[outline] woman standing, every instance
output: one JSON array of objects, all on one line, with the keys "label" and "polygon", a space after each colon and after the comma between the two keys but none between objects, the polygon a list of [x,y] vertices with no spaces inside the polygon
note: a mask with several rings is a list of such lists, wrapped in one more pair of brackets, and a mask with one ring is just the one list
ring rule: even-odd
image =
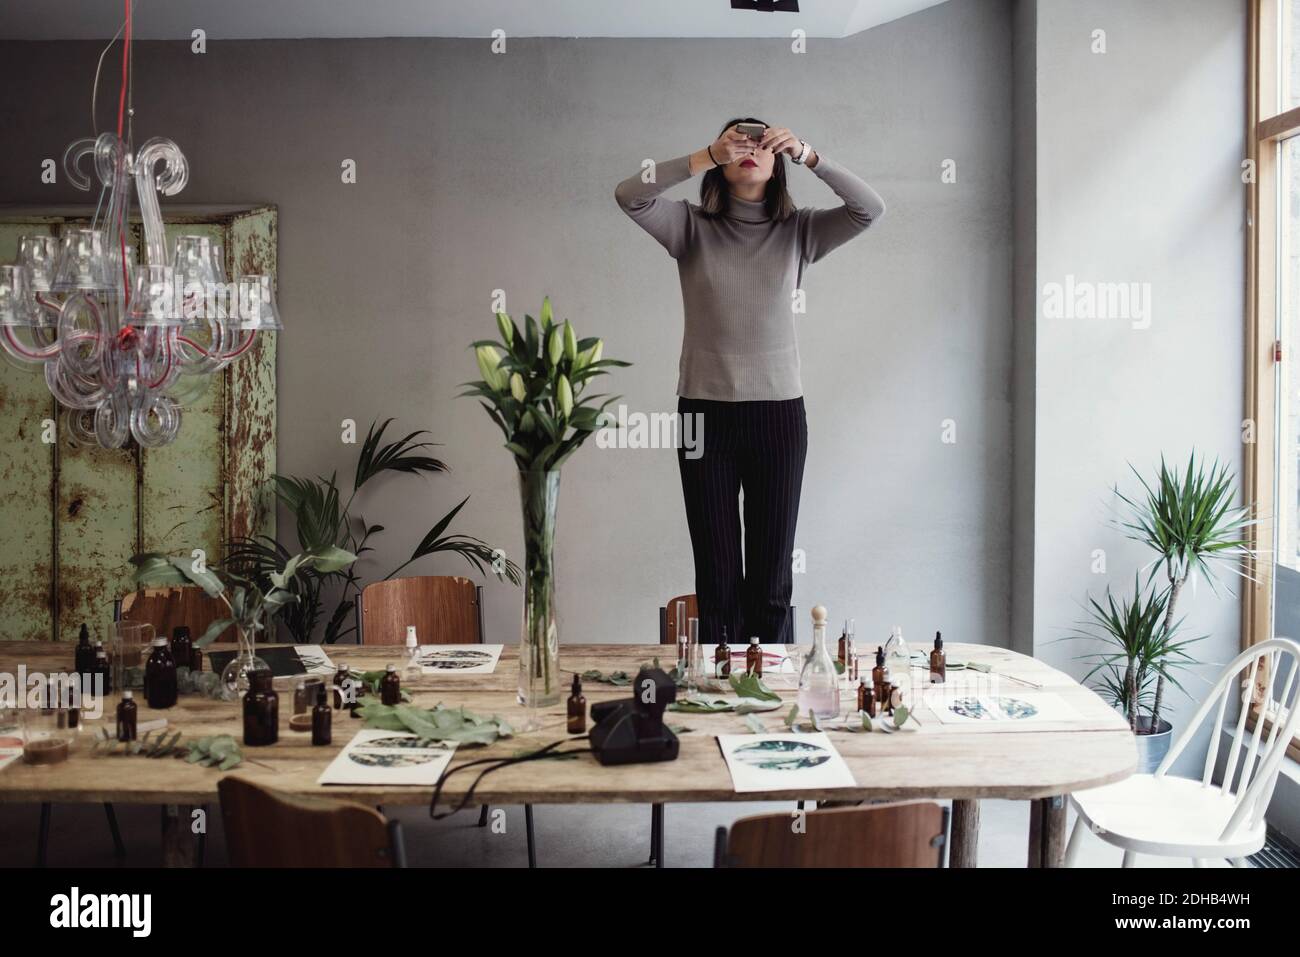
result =
[{"label": "woman standing", "polygon": [[[786,130],[750,118],[728,122],[716,141],[695,153],[657,164],[653,183],[635,174],[617,185],[616,198],[622,209],[678,261],[686,326],[679,368],[679,414],[697,416],[704,455],[691,459],[679,448],[679,466],[694,557],[702,642],[715,643],[724,624],[732,641],[756,635],[764,642],[790,641],[791,562],[808,437],[795,327],[805,268],[866,229],[884,214],[884,202],[870,186]],[[786,187],[786,160],[808,168],[841,198],[843,206],[826,210],[795,208]],[[659,194],[703,171],[699,204],[665,201]],[[742,565],[742,529],[737,496],[744,490],[744,548]]]}]

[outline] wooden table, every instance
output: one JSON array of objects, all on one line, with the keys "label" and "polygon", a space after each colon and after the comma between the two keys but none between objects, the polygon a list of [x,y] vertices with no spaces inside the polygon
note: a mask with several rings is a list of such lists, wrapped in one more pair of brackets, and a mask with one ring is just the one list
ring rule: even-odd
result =
[{"label": "wooden table", "polygon": [[[1065,794],[1122,779],[1134,771],[1137,749],[1123,719],[1093,693],[1063,673],[1029,657],[996,647],[948,644],[949,656],[992,664],[995,673],[977,677],[986,684],[996,677],[1002,694],[1033,695],[1036,685],[1068,702],[1080,716],[1067,722],[1004,722],[976,725],[941,724],[923,703],[914,708],[922,727],[907,734],[829,732],[859,786],[823,791],[790,790],[737,795],[713,735],[748,730],[738,716],[667,713],[668,724],[687,727],[676,762],[603,768],[589,755],[565,761],[543,761],[507,767],[483,779],[474,801],[493,805],[709,802],[713,801],[954,799],[952,864],[974,866],[979,798],[1032,800],[1028,865],[1059,866],[1064,848]],[[67,763],[50,767],[26,766],[21,759],[0,772],[0,802],[108,802],[164,805],[164,857],[180,864],[192,859],[188,808],[216,802],[220,772],[175,760],[92,756],[81,738]],[[281,714],[280,742],[268,748],[243,748],[250,762],[231,772],[287,793],[324,795],[374,805],[428,805],[430,787],[320,787],[315,779],[362,723],[336,712],[333,747],[311,747],[309,735],[288,730],[291,679],[277,679]],[[462,705],[482,715],[497,714],[521,728],[525,712],[515,701],[516,649],[507,645],[492,676],[431,676],[405,686],[419,704]],[[222,732],[243,740],[238,705],[187,694],[168,712],[151,712],[140,699],[140,722],[163,716],[188,739]],[[563,645],[560,664],[565,671],[634,671],[658,655],[667,663],[673,651],[660,645]],[[74,645],[0,641],[0,672],[71,671]],[[482,757],[509,756],[566,737],[563,705],[543,711],[542,727],[484,748],[459,748],[453,764]],[[364,670],[377,670],[401,657],[398,647],[327,646],[329,657]],[[584,690],[589,702],[630,696],[630,689],[588,682]],[[474,775],[469,772],[452,777],[442,793],[446,803],[461,797]],[[794,678],[768,674],[769,686],[793,703]],[[757,716],[771,731],[783,731],[785,709]],[[117,696],[109,696],[100,722],[86,721],[89,731],[101,722],[111,728]],[[976,673],[953,671],[952,680],[976,680]],[[914,681],[925,680],[924,671],[913,670]]]}]

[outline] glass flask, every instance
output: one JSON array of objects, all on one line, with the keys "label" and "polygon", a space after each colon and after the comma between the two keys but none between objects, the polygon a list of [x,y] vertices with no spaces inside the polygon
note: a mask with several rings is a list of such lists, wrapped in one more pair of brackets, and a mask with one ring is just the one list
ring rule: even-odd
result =
[{"label": "glass flask", "polygon": [[812,608],[813,630],[813,646],[804,663],[800,674],[798,698],[799,713],[821,719],[838,717],[840,712],[840,682],[834,660],[826,645],[826,610],[822,605]]}]

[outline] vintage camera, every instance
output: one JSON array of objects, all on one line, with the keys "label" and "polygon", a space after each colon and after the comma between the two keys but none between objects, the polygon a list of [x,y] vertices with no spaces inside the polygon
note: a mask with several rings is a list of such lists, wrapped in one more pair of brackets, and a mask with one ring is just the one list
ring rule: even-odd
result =
[{"label": "vintage camera", "polygon": [[678,756],[679,742],[675,734],[663,724],[663,715],[666,707],[676,699],[676,687],[673,681],[662,669],[642,667],[632,684],[632,699],[593,704],[590,711],[594,724],[588,739],[595,757],[602,765],[614,765],[674,760]]}]

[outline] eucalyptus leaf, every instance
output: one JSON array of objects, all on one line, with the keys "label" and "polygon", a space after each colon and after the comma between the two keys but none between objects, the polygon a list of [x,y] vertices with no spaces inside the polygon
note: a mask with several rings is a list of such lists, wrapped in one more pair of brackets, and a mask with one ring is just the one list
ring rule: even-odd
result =
[{"label": "eucalyptus leaf", "polygon": [[766,733],[766,729],[762,722],[752,714],[749,714],[744,717],[744,722],[747,728],[754,733],[758,734],[762,734]]},{"label": "eucalyptus leaf", "polygon": [[750,674],[738,675],[733,673],[729,678],[729,683],[738,696],[748,698],[781,702],[780,696],[765,685],[757,675]]}]

